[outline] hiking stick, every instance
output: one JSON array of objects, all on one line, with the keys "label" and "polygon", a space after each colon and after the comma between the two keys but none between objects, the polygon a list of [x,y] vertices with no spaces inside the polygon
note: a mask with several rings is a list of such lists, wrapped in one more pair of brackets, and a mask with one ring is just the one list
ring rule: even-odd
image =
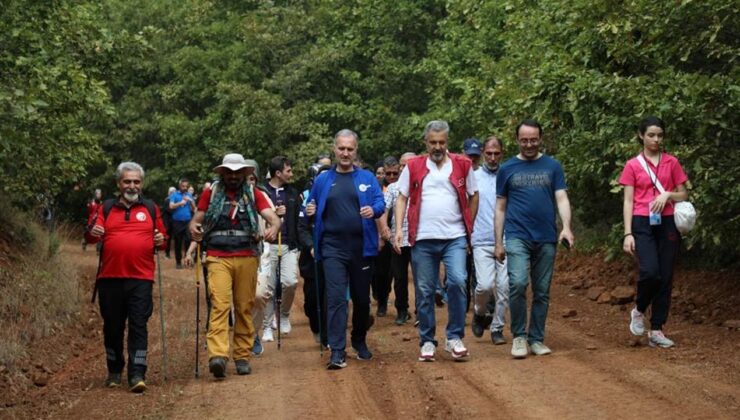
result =
[{"label": "hiking stick", "polygon": [[275,314],[277,322],[277,328],[278,336],[277,345],[279,351],[281,348],[281,328],[280,324],[281,320],[282,287],[281,280],[281,262],[282,256],[281,235],[281,231],[278,231],[278,257],[276,271],[276,291],[275,295],[276,307],[276,312]]},{"label": "hiking stick", "polygon": [[159,288],[160,312],[160,316],[162,348],[163,370],[163,382],[166,382],[167,378],[167,365],[166,338],[165,329],[164,310],[163,303],[164,305],[163,292],[162,280],[161,267],[161,259],[158,250],[155,251],[157,262],[157,271]]},{"label": "hiking stick", "polygon": [[199,345],[200,323],[200,286],[201,254],[200,243],[198,243],[197,248],[195,269],[196,283],[196,323],[195,346],[195,378],[199,378]]}]

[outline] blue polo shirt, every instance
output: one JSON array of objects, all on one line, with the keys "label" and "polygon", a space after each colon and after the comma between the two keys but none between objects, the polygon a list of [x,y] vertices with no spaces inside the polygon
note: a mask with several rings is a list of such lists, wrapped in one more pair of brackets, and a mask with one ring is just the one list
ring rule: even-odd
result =
[{"label": "blue polo shirt", "polygon": [[[185,205],[172,210],[172,220],[182,222],[189,222],[192,218],[193,214],[190,205]],[[189,192],[181,193],[180,191],[176,191],[172,193],[169,199],[170,203],[178,203],[183,200],[183,196],[188,196],[192,201],[193,197]]]}]

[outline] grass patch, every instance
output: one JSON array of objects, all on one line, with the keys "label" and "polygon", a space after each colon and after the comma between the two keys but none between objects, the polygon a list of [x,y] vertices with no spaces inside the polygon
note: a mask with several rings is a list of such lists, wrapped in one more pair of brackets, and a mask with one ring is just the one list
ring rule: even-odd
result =
[{"label": "grass patch", "polygon": [[0,364],[14,370],[19,362],[27,356],[28,350],[36,340],[42,339],[60,330],[74,319],[74,315],[79,309],[80,303],[77,274],[72,264],[64,260],[59,253],[59,244],[64,238],[58,233],[50,234],[44,230],[28,216],[4,204],[0,204],[0,222],[4,228],[0,235],[0,325]]}]

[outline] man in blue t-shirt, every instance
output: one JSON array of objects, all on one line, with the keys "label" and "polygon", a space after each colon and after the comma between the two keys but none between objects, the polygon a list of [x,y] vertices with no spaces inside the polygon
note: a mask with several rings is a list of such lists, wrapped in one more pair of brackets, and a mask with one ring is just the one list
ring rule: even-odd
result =
[{"label": "man in blue t-shirt", "polygon": [[[525,358],[530,350],[535,355],[551,354],[551,350],[543,344],[549,300],[549,293],[558,239],[571,248],[574,243],[574,236],[571,230],[571,213],[563,170],[559,162],[540,152],[542,129],[539,123],[533,120],[523,120],[517,128],[516,135],[520,153],[506,162],[500,169],[496,182],[497,196],[495,222],[495,258],[502,263],[507,257],[510,292],[511,331],[514,338],[511,353],[514,358]],[[529,325],[527,329],[527,302],[526,291],[531,275],[533,298]],[[556,222],[556,206],[562,222],[563,228],[558,238]],[[505,247],[503,240],[504,234],[506,238]]]},{"label": "man in blue t-shirt", "polygon": [[192,195],[188,191],[190,185],[188,180],[183,178],[179,183],[179,190],[171,194],[169,198],[169,206],[171,210],[172,230],[171,234],[174,239],[175,246],[176,268],[181,270],[182,264],[183,245],[184,246],[190,243],[190,239],[188,226],[196,208],[195,201]]}]

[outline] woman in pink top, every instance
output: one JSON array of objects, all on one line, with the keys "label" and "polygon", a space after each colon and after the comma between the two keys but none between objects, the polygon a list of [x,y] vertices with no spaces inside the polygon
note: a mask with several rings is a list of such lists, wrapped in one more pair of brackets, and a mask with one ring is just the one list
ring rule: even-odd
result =
[{"label": "woman in pink top", "polygon": [[[631,310],[630,332],[640,337],[645,331],[644,314],[649,305],[652,309],[648,339],[649,346],[672,347],[675,343],[663,335],[662,328],[666,322],[670,305],[673,271],[680,244],[681,237],[674,223],[674,202],[687,200],[688,195],[685,185],[688,179],[677,158],[661,151],[665,132],[665,124],[660,118],[650,116],[642,120],[639,125],[638,140],[644,146],[641,154],[627,162],[619,180],[624,187],[623,215],[624,219],[624,251],[637,258],[639,273],[637,288],[636,307]],[[662,185],[665,192],[661,193],[657,185]]]}]

